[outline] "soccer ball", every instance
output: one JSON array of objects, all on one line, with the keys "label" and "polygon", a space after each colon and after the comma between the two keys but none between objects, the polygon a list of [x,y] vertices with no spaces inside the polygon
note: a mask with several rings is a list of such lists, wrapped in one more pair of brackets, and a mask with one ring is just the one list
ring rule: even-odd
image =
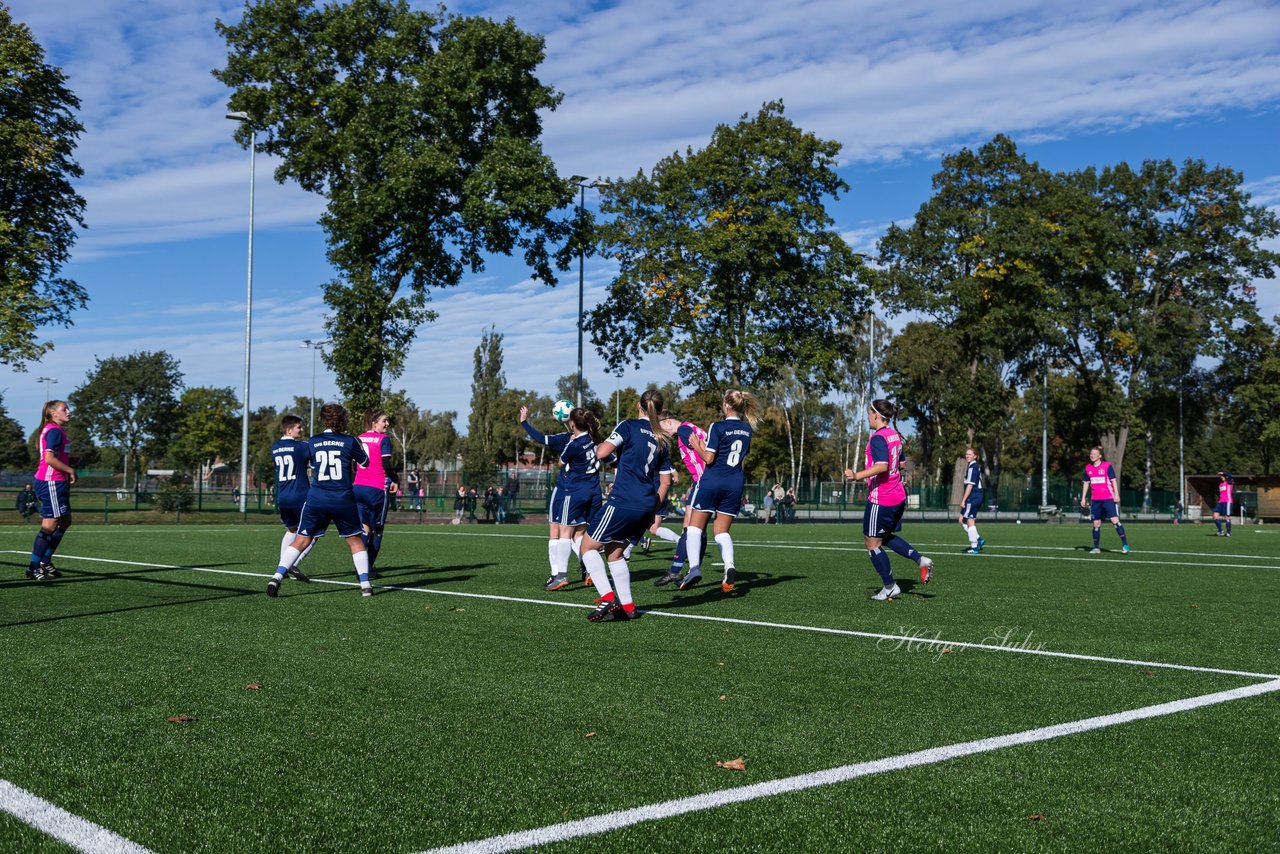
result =
[{"label": "soccer ball", "polygon": [[569,400],[560,400],[555,403],[552,408],[552,415],[557,421],[564,422],[568,420],[574,405]]},{"label": "soccer ball", "polygon": [[1016,519],[1016,524],[1022,524],[1022,520],[1018,519],[1017,521]]}]

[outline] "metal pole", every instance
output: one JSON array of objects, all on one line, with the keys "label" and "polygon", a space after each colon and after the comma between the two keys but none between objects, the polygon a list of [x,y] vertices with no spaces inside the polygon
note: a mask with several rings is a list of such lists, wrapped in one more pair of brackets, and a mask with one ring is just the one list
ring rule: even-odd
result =
[{"label": "metal pole", "polygon": [[1047,359],[1044,364],[1042,384],[1042,473],[1041,506],[1048,506],[1047,472],[1048,470],[1047,405],[1048,379],[1048,364]]},{"label": "metal pole", "polygon": [[251,330],[253,262],[254,198],[256,166],[256,130],[250,123],[249,117],[245,112],[227,113],[227,118],[249,125],[251,130],[248,247],[245,326],[245,349],[243,382],[244,390],[242,425],[240,486],[240,511],[244,516],[247,512],[250,398]]},{"label": "metal pole", "polygon": [[1183,414],[1183,378],[1180,378],[1178,392],[1178,416],[1179,438],[1179,500],[1185,514],[1186,510],[1185,469]]},{"label": "metal pole", "polygon": [[[575,406],[581,407],[582,403],[583,369],[583,324],[584,302],[584,263],[585,249],[580,243],[579,260],[579,297],[577,327],[577,343],[578,347],[577,358],[577,378]],[[579,184],[580,194],[579,214],[581,218],[585,213],[585,195],[586,183]]]}]

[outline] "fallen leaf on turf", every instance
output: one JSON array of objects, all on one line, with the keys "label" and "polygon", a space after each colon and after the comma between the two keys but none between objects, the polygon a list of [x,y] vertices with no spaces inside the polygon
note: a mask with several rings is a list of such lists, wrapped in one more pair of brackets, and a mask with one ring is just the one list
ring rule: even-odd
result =
[{"label": "fallen leaf on turf", "polygon": [[726,700],[727,696],[723,694],[719,696],[719,700],[722,701]]},{"label": "fallen leaf on turf", "polygon": [[716,766],[727,770],[746,771],[745,760],[742,756],[739,758],[727,761],[717,761]]},{"label": "fallen leaf on turf", "polygon": [[198,719],[194,716],[183,714],[173,716],[169,717],[168,716],[167,721],[172,723],[181,724],[195,721]]},{"label": "fallen leaf on turf", "polygon": [[1155,675],[1154,671],[1150,670],[1142,670],[1143,674],[1149,676],[1153,676]]},{"label": "fallen leaf on turf", "polygon": [[596,732],[592,731],[593,732],[587,732],[584,736],[584,738],[592,738],[596,736]]},{"label": "fallen leaf on turf", "polygon": [[1034,814],[1029,816],[1028,815],[1028,820],[1033,821],[1042,821],[1042,822],[1047,820],[1046,816],[1039,814]]},{"label": "fallen leaf on turf", "polygon": [[1190,607],[1194,609],[1198,609],[1200,606],[1197,604],[1191,604]]},{"label": "fallen leaf on turf", "polygon": [[718,666],[723,667],[725,666],[725,662],[721,661],[722,662],[718,662]]},{"label": "fallen leaf on turf", "polygon": [[953,651],[950,647],[946,647],[942,650],[941,654],[949,654]]},{"label": "fallen leaf on turf", "polygon": [[252,682],[245,685],[245,690],[258,690],[262,687],[260,683]]}]

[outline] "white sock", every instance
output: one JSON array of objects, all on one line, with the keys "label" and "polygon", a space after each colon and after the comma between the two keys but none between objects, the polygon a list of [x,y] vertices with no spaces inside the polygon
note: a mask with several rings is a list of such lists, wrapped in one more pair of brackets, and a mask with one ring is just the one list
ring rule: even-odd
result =
[{"label": "white sock", "polygon": [[279,565],[285,565],[285,557],[287,548],[292,544],[297,537],[296,533],[286,529],[282,538],[280,549]]},{"label": "white sock", "polygon": [[671,530],[664,527],[659,527],[656,532],[657,537],[665,541],[674,543],[679,541],[679,534]]},{"label": "white sock", "polygon": [[278,580],[284,577],[288,569],[292,567],[299,557],[300,553],[297,549],[292,546],[287,546],[281,558],[281,561],[275,574],[275,578]]},{"label": "white sock", "polygon": [[719,547],[724,565],[726,569],[736,567],[734,559],[734,547],[732,539],[729,532],[715,534],[715,541]]},{"label": "white sock", "polygon": [[629,566],[625,560],[610,561],[608,567],[614,582],[618,602],[623,605],[633,603],[630,581]]},{"label": "white sock", "polygon": [[369,579],[369,562],[368,553],[365,549],[353,554],[353,562],[362,588],[370,588],[371,586]]},{"label": "white sock", "polygon": [[548,559],[550,568],[553,575],[557,573],[556,565],[557,566],[558,547],[559,539],[548,539]]},{"label": "white sock", "polygon": [[594,586],[601,597],[613,592],[603,558],[598,550],[582,552],[581,556]]},{"label": "white sock", "polygon": [[318,541],[319,540],[313,538],[308,544],[305,549],[302,550],[293,564],[295,568],[307,557]]},{"label": "white sock", "polygon": [[572,545],[571,547],[573,555],[580,556],[581,552],[581,545],[584,535],[580,532],[571,541]]},{"label": "white sock", "polygon": [[569,564],[573,549],[573,541],[567,538],[562,538],[555,541],[556,546],[552,564],[552,575],[563,575],[567,574]]},{"label": "white sock", "polygon": [[629,544],[625,547],[622,558],[624,561],[628,560],[634,547],[634,544]]},{"label": "white sock", "polygon": [[689,527],[686,531],[686,553],[690,568],[688,573],[689,577],[700,575],[701,550],[703,530],[695,527]]},{"label": "white sock", "polygon": [[971,546],[976,547],[979,535],[975,524],[967,527],[966,530]]}]

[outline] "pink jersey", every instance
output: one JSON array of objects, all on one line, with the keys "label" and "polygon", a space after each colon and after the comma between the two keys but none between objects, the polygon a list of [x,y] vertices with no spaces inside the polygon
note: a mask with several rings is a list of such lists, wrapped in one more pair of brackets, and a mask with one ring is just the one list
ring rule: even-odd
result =
[{"label": "pink jersey", "polygon": [[895,506],[906,502],[906,493],[901,481],[899,469],[902,443],[901,438],[892,428],[886,426],[873,433],[865,451],[865,463],[867,468],[878,462],[873,456],[873,444],[877,438],[882,439],[887,446],[888,456],[888,470],[868,479],[869,487],[868,502],[883,506]]},{"label": "pink jersey", "polygon": [[1117,496],[1113,494],[1110,482],[1115,475],[1112,466],[1107,461],[1103,460],[1096,465],[1088,462],[1085,466],[1085,480],[1090,484],[1092,500],[1116,500]]},{"label": "pink jersey", "polygon": [[1229,504],[1233,503],[1233,483],[1223,481],[1219,483],[1219,503],[1225,503]]},{"label": "pink jersey", "polygon": [[[699,481],[706,468],[706,463],[699,454],[680,440],[678,446],[682,459],[694,482]],[[707,438],[707,433],[697,426],[689,422],[682,422],[680,426],[689,428],[693,434],[698,436],[705,445]]]},{"label": "pink jersey", "polygon": [[[68,481],[68,476],[63,472],[46,463],[46,450],[53,450],[55,458],[66,465],[70,466],[70,443],[67,439],[65,430],[54,423],[50,422],[43,427],[39,442],[39,463],[34,476],[36,480],[52,482]],[[54,430],[58,431],[51,441],[49,433]],[[50,442],[55,445],[51,449]]]},{"label": "pink jersey", "polygon": [[364,486],[379,489],[385,489],[387,484],[387,477],[384,466],[384,455],[390,456],[390,441],[387,434],[371,431],[360,434],[358,438],[363,444],[371,462],[367,467],[358,467],[353,482],[354,486]]}]

